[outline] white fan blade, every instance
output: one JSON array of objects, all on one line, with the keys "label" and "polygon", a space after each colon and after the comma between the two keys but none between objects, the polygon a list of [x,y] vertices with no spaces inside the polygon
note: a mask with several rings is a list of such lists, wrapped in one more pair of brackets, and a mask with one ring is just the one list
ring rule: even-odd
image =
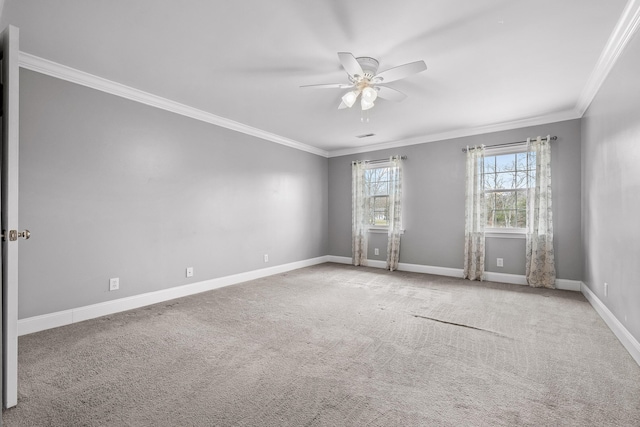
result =
[{"label": "white fan blade", "polygon": [[395,67],[382,72],[375,76],[371,79],[373,83],[386,83],[401,79],[413,74],[421,72],[427,69],[427,67],[424,61],[417,61],[396,67]]},{"label": "white fan blade", "polygon": [[316,84],[314,85],[303,85],[299,87],[304,88],[333,88],[342,89],[351,88],[355,85],[351,84]]},{"label": "white fan blade", "polygon": [[339,109],[343,109],[350,108],[342,101],[338,108]]},{"label": "white fan blade", "polygon": [[388,100],[399,102],[404,100],[408,96],[401,92],[396,90],[389,87],[379,86],[374,87],[378,93],[378,97]]},{"label": "white fan blade", "polygon": [[347,52],[339,52],[338,54],[340,61],[342,65],[345,70],[351,77],[358,76],[363,77],[364,73],[360,65],[352,54]]}]

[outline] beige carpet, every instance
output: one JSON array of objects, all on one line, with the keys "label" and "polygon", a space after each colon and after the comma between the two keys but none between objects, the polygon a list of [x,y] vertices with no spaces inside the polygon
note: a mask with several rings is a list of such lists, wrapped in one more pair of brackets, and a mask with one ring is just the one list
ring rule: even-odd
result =
[{"label": "beige carpet", "polygon": [[480,284],[444,277],[329,264],[324,264],[144,308],[21,337],[19,343],[19,406],[3,413],[5,426],[539,426],[640,426],[640,369],[580,293],[484,282]]}]

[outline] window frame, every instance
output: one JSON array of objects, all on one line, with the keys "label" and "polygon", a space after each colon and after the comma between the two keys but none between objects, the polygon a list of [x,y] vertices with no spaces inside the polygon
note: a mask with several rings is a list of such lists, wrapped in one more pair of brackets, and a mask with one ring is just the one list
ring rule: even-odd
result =
[{"label": "window frame", "polygon": [[[384,161],[386,162],[367,163],[365,166],[365,170],[378,169],[385,168],[389,169],[395,166],[391,161]],[[369,225],[367,229],[369,233],[388,233],[389,225]],[[404,225],[404,212],[402,212],[401,225]],[[401,227],[401,234],[404,234],[404,229],[405,228]],[[365,185],[368,185],[368,182],[365,177]],[[390,198],[389,191],[386,196]],[[367,195],[367,199],[373,196]],[[404,198],[404,193],[402,197]]]},{"label": "window frame", "polygon": [[[488,237],[515,238],[525,238],[527,231],[527,227],[510,227],[506,228],[496,227],[487,227],[485,221],[485,236]],[[526,144],[521,145],[517,145],[505,147],[497,147],[493,148],[489,147],[485,148],[484,158],[509,154],[528,153],[529,151]],[[486,190],[483,183],[483,193],[487,194]],[[513,192],[518,191],[514,187]],[[487,217],[487,213],[485,213],[485,218]],[[498,191],[490,191],[492,193]],[[534,187],[527,187],[530,189]]]}]

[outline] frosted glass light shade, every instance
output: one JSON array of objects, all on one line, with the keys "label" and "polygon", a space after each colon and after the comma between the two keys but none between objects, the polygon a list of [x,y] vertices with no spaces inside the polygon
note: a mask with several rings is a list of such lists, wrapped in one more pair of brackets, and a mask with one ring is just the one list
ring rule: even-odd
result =
[{"label": "frosted glass light shade", "polygon": [[342,98],[342,100],[347,107],[351,108],[354,104],[359,94],[359,92],[353,91],[346,93]]},{"label": "frosted glass light shade", "polygon": [[367,110],[373,107],[375,103],[367,101],[364,97],[361,100],[361,107],[363,111]]},{"label": "frosted glass light shade", "polygon": [[369,103],[373,103],[376,99],[378,95],[376,90],[374,88],[370,87],[366,87],[362,92],[362,99],[367,101]]}]

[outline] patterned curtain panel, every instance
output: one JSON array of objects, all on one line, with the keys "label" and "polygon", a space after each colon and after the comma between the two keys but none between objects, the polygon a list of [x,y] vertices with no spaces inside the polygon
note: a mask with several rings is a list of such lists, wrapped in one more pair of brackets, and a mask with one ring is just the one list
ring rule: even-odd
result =
[{"label": "patterned curtain panel", "polygon": [[526,262],[526,276],[528,284],[533,287],[540,287],[555,288],[556,271],[554,259],[553,236],[552,207],[550,140],[549,136],[543,141],[539,136],[535,142],[528,141],[530,151],[535,152],[536,166],[535,188],[530,188],[527,206]]},{"label": "patterned curtain panel", "polygon": [[389,185],[390,185],[389,218],[388,240],[387,251],[387,259],[386,268],[391,271],[397,270],[398,266],[400,249],[400,242],[402,230],[401,213],[402,185],[402,161],[400,157],[395,156],[390,159],[391,163]]},{"label": "patterned curtain panel", "polygon": [[485,238],[484,234],[485,220],[484,177],[484,146],[467,148],[466,170],[465,211],[465,235],[464,278],[471,280],[483,280],[484,276],[485,252]]},{"label": "patterned curtain panel", "polygon": [[367,237],[367,228],[365,212],[366,203],[365,184],[365,162],[361,161],[354,161],[352,164],[352,260],[354,266],[367,266],[367,250],[368,246]]}]

